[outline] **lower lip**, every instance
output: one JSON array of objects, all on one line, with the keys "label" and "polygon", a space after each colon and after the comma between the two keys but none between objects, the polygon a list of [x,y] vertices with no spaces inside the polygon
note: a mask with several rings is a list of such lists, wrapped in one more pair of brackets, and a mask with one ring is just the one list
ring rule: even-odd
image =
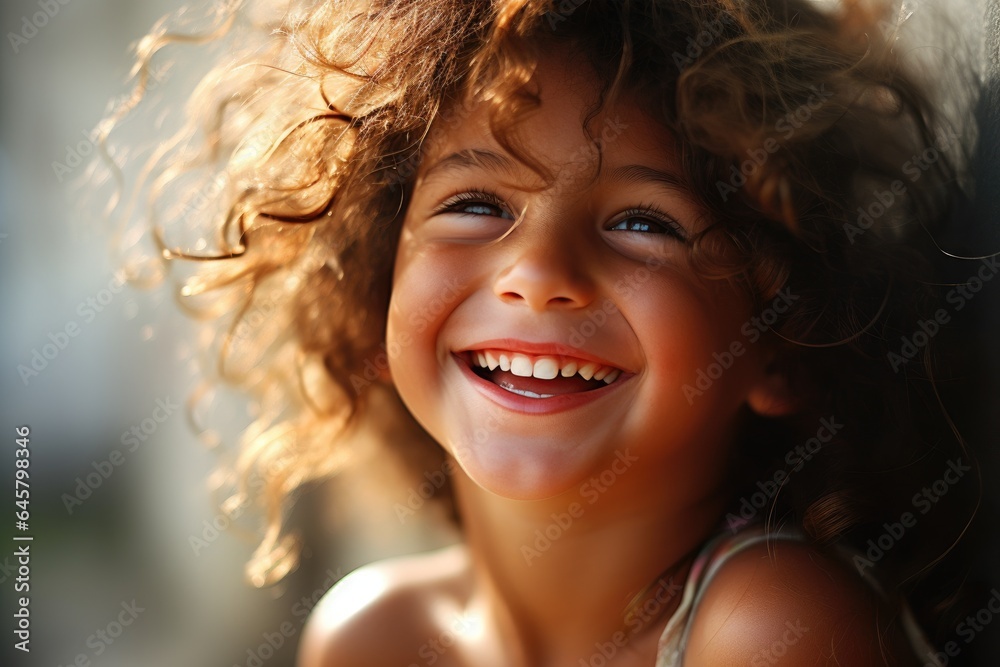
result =
[{"label": "lower lip", "polygon": [[477,390],[492,401],[510,410],[526,414],[552,414],[572,409],[599,399],[618,389],[619,386],[630,379],[631,375],[621,377],[611,384],[592,390],[551,396],[546,398],[533,398],[510,392],[489,381],[478,376],[461,357],[452,352],[452,357],[462,373]]}]

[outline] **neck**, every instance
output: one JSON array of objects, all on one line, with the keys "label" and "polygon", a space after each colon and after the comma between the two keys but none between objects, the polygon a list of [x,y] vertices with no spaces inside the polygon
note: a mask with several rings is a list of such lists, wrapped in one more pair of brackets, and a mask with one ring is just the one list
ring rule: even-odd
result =
[{"label": "neck", "polygon": [[[663,472],[636,467],[628,469],[629,483],[615,483],[608,475],[595,477],[576,488],[542,501],[509,500],[480,488],[459,469],[455,476],[455,491],[473,569],[474,603],[496,621],[501,632],[515,641],[511,654],[520,665],[588,665],[594,655],[604,654],[610,664],[621,663],[607,655],[610,650],[621,658],[642,653],[650,665],[662,627],[679,603],[692,552],[714,531],[725,500],[717,494],[690,502],[685,482],[663,479]],[[646,589],[648,594],[636,606],[628,607],[636,595]],[[622,455],[616,470],[630,464],[627,453]]]}]

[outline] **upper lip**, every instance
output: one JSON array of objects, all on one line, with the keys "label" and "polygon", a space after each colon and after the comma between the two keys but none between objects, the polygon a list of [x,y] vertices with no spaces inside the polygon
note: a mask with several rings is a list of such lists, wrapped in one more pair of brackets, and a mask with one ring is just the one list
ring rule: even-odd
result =
[{"label": "upper lip", "polygon": [[621,365],[572,346],[564,344],[551,342],[533,342],[510,338],[497,338],[468,345],[455,351],[459,353],[495,349],[517,352],[528,355],[545,355],[569,357],[612,367],[627,372]]}]

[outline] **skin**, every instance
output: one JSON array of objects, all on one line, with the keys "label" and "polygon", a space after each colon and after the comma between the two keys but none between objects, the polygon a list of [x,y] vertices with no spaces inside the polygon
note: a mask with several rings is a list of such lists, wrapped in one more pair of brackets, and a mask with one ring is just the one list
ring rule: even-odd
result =
[{"label": "skin", "polygon": [[[678,582],[686,577],[687,555],[716,530],[726,501],[725,464],[746,410],[776,416],[794,409],[783,380],[767,371],[773,352],[765,344],[751,345],[709,390],[689,404],[681,388],[741,336],[739,329],[752,314],[748,298],[724,281],[701,280],[689,267],[687,244],[667,231],[676,223],[685,237],[702,228],[703,216],[684,191],[649,180],[630,182],[611,176],[617,167],[638,165],[677,175],[669,134],[625,101],[597,116],[590,126],[596,136],[609,126],[599,180],[590,181],[597,161],[580,160],[590,142],[581,125],[598,92],[592,75],[567,53],[549,52],[538,65],[541,108],[518,126],[515,137],[553,173],[565,175],[551,183],[512,159],[509,171],[496,169],[489,160],[434,168],[447,156],[469,148],[507,155],[488,130],[486,107],[475,107],[423,159],[404,220],[395,267],[387,331],[392,383],[415,418],[457,463],[453,478],[466,541],[437,553],[377,563],[347,577],[328,594],[309,622],[300,651],[300,667],[407,664],[552,666],[587,664],[600,645],[624,630],[627,641],[605,664],[652,666],[658,638],[680,595],[664,595],[660,615],[647,624],[622,627],[626,602],[673,563]],[[695,618],[687,666],[737,664],[781,639],[787,618],[801,619],[811,630],[787,652],[787,665],[881,665],[876,618],[878,606],[857,577],[803,545],[787,545],[775,560],[762,549],[751,549],[723,569]],[[549,415],[523,415],[499,406],[471,388],[450,353],[485,340],[504,337],[564,343],[598,310],[609,314],[581,347],[630,373],[615,391],[583,407]],[[477,200],[439,211],[456,193],[488,188],[500,201]],[[575,505],[581,510],[553,541],[538,538]],[[623,213],[652,204],[669,218]],[[628,290],[622,281],[647,276]]]}]

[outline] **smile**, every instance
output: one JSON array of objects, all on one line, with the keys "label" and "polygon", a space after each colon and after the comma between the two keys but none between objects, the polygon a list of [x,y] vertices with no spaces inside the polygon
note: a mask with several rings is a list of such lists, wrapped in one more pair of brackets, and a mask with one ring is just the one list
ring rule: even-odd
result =
[{"label": "smile", "polygon": [[621,374],[622,370],[612,366],[566,356],[544,355],[533,355],[497,349],[467,351],[469,363],[477,371],[485,370],[492,372],[498,368],[503,372],[508,372],[514,376],[524,378],[531,377],[543,380],[553,380],[560,377],[565,378],[579,377],[586,381],[602,381],[606,384],[612,384]]},{"label": "smile", "polygon": [[529,354],[497,348],[484,348],[452,353],[462,371],[478,390],[493,401],[516,411],[532,414],[558,412],[598,398],[615,389],[633,375],[614,366],[569,356],[550,354]]}]

